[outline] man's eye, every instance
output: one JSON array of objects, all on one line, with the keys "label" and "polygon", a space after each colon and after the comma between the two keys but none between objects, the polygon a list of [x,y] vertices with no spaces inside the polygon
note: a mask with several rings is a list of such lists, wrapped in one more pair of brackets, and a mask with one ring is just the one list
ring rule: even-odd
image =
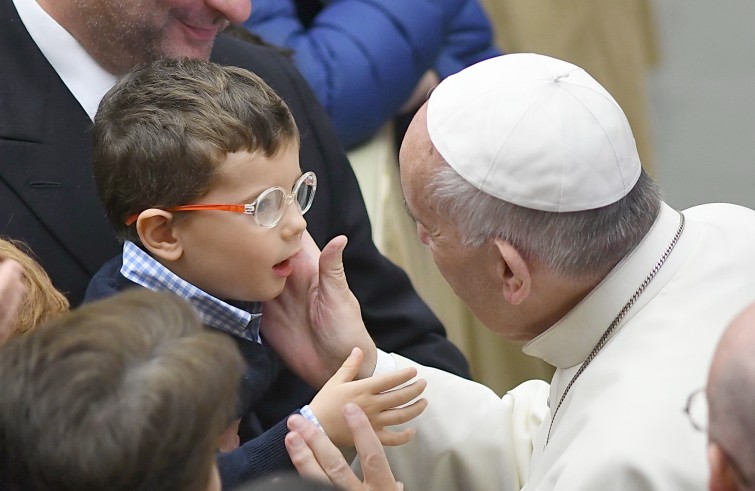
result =
[{"label": "man's eye", "polygon": [[421,243],[427,246],[431,242],[433,238],[431,233],[427,229],[425,226],[418,222],[416,224],[417,232],[419,239]]}]

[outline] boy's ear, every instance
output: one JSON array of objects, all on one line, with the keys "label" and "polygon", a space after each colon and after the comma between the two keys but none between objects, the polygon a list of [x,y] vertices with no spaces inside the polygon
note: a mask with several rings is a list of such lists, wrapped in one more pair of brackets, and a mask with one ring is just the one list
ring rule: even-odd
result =
[{"label": "boy's ear", "polygon": [[173,229],[173,213],[158,209],[151,208],[141,212],[136,222],[136,229],[142,244],[152,255],[167,261],[176,261],[182,256],[183,252],[181,241]]},{"label": "boy's ear", "polygon": [[503,295],[506,301],[513,305],[519,305],[529,296],[531,289],[531,273],[528,264],[522,255],[508,242],[502,239],[498,238],[493,241],[498,252],[497,273],[501,282]]}]

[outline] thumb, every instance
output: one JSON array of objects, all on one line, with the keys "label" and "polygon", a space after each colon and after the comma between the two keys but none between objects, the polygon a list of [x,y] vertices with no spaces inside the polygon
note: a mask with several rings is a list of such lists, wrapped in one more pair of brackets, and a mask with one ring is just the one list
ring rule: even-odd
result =
[{"label": "thumb", "polygon": [[343,363],[336,373],[332,376],[328,383],[343,383],[352,381],[356,376],[364,358],[363,352],[359,347],[354,347],[347,359]]},{"label": "thumb", "polygon": [[326,295],[332,291],[344,290],[348,290],[348,285],[345,274],[342,255],[347,243],[346,236],[341,235],[334,238],[323,248],[319,261],[319,285]]},{"label": "thumb", "polygon": [[316,279],[319,265],[320,250],[307,230],[302,233],[301,244],[301,249],[299,253],[294,256],[291,260],[293,271],[291,279],[295,281],[301,279],[309,281]]}]

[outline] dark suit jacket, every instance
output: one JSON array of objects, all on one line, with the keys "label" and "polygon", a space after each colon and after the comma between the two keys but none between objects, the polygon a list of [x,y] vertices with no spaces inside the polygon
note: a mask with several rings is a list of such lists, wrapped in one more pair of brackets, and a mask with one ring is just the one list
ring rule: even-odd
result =
[{"label": "dark suit jacket", "polygon": [[[20,20],[11,0],[0,0],[0,222],[0,233],[27,242],[58,288],[67,293],[74,306],[80,302],[90,278],[104,262],[120,253],[120,247],[106,219],[96,191],[91,166],[91,121],[31,39]],[[459,350],[446,339],[443,327],[417,295],[405,274],[378,252],[372,241],[370,224],[356,179],[324,112],[303,79],[288,60],[273,50],[222,35],[216,41],[212,59],[219,63],[236,65],[258,73],[288,103],[301,132],[301,165],[303,170],[314,170],[318,176],[318,196],[307,216],[308,229],[321,248],[332,237],[342,233],[350,239],[343,258],[349,283],[360,303],[365,321],[378,346],[387,351],[394,351],[423,363],[469,377],[467,362]],[[276,387],[278,393],[270,394],[269,416],[262,421],[272,424],[310,398],[313,392],[288,372]]]}]

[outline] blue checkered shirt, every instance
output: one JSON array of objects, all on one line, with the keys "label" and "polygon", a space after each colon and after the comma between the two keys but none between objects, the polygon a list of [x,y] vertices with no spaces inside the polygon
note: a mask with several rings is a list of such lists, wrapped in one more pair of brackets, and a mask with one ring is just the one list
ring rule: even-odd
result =
[{"label": "blue checkered shirt", "polygon": [[238,308],[205,292],[176,275],[132,242],[125,241],[123,251],[123,260],[120,272],[125,278],[150,290],[167,291],[175,294],[185,299],[195,308],[204,324],[235,336],[255,342],[261,343],[259,329],[262,313],[262,304],[258,302],[237,302]]}]

